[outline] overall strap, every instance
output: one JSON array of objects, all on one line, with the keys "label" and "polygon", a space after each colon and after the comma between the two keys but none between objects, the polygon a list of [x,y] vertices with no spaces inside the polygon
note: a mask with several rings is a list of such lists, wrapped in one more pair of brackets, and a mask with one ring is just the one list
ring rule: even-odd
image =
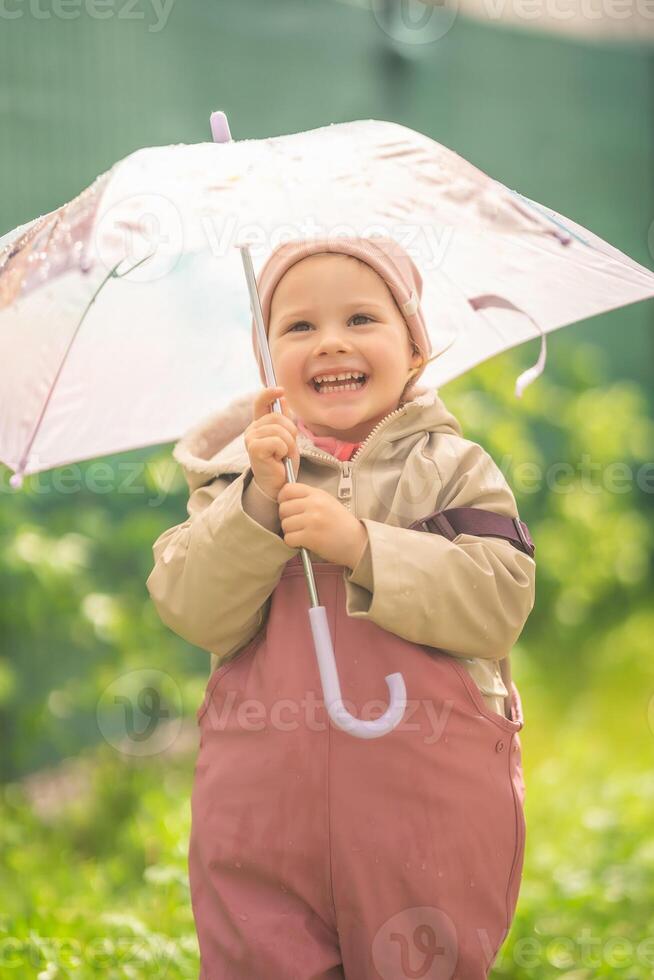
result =
[{"label": "overall strap", "polygon": [[450,540],[462,533],[480,536],[493,536],[505,538],[518,549],[526,553],[533,558],[535,551],[535,545],[532,539],[527,524],[518,518],[512,518],[492,511],[471,507],[459,507],[441,511],[436,511],[424,518],[419,519],[410,525],[410,529],[426,531],[441,534]]}]

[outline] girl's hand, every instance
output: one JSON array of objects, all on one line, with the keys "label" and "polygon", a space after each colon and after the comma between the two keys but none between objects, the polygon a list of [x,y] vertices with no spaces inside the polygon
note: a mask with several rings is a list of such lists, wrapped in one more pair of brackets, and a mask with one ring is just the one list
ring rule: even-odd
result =
[{"label": "girl's hand", "polygon": [[319,555],[327,561],[343,565],[351,569],[357,564],[367,542],[367,533],[364,524],[347,510],[337,499],[322,489],[296,482],[284,484],[278,494],[279,515],[285,543],[290,547],[297,548],[304,547]]},{"label": "girl's hand", "polygon": [[[296,478],[299,470],[300,458],[296,443],[297,428],[291,418],[285,397],[281,396],[283,387],[266,387],[255,398],[253,410],[253,421],[244,431],[244,439],[255,481],[261,490],[276,500],[278,492],[287,480],[284,458],[290,456]],[[271,404],[279,395],[283,414],[270,411]]]}]

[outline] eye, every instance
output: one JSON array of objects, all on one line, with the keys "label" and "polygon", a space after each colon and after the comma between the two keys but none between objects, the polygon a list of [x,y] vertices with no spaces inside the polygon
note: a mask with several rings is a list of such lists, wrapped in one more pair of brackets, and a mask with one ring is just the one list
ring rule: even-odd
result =
[{"label": "eye", "polygon": [[[311,325],[306,321],[298,321],[289,327],[289,332],[293,332],[298,327],[306,326],[311,328]],[[360,319],[370,322],[372,322],[372,318],[367,315],[363,314],[356,314],[351,317],[349,322],[352,322],[353,320]],[[299,332],[305,332],[304,330]]]}]

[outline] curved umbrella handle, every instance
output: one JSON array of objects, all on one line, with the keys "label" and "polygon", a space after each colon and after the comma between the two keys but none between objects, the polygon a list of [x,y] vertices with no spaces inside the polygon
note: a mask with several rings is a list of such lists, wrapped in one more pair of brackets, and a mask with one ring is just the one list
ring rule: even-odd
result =
[{"label": "curved umbrella handle", "polygon": [[356,737],[369,739],[383,736],[395,728],[403,717],[406,707],[406,687],[401,673],[388,674],[385,678],[388,687],[390,703],[385,713],[377,719],[366,721],[357,718],[349,713],[343,703],[329,627],[324,606],[313,606],[308,610],[325,701],[329,716],[337,727]]}]

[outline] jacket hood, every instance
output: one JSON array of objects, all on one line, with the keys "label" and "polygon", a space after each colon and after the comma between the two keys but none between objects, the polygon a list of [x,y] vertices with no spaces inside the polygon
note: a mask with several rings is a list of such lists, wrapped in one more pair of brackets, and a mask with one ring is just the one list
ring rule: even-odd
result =
[{"label": "jacket hood", "polygon": [[[223,474],[241,474],[249,465],[249,458],[244,441],[244,432],[253,419],[254,400],[259,393],[258,389],[239,396],[222,409],[207,416],[186,432],[173,448],[173,458],[180,464],[191,492]],[[440,432],[462,436],[462,429],[457,419],[446,407],[435,388],[416,385],[404,405],[405,411],[401,412],[384,427],[384,439],[394,441],[421,431]],[[296,441],[299,453],[314,448],[312,441],[299,432]]]}]

